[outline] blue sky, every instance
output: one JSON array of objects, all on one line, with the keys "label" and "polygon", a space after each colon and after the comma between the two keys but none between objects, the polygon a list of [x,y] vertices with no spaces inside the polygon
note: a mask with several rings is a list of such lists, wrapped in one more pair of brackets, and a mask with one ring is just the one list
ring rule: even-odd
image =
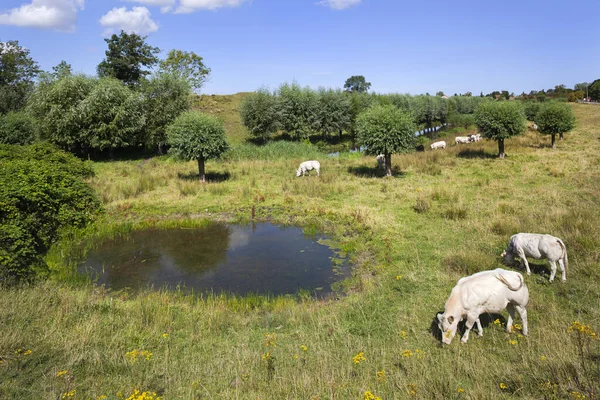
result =
[{"label": "blue sky", "polygon": [[377,92],[434,93],[442,89],[446,94],[500,90],[515,92],[546,89],[562,84],[571,87],[576,83],[600,78],[600,46],[593,20],[600,10],[599,0],[551,1],[435,1],[421,2],[369,0],[0,0],[0,41],[16,40],[31,51],[31,55],[47,71],[64,59],[78,72],[94,74],[96,66],[104,57],[106,35],[120,28],[149,36],[147,42],[162,49],[164,54],[174,48],[198,53],[212,70],[211,77],[201,92],[225,94],[254,90],[263,85],[273,89],[283,82],[295,80],[301,85],[339,87],[352,75],[364,75]]}]

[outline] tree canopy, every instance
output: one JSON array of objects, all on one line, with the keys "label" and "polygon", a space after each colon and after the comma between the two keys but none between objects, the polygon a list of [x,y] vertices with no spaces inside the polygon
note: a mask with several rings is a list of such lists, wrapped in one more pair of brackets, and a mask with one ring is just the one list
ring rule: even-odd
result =
[{"label": "tree canopy", "polygon": [[371,86],[371,83],[366,81],[365,77],[361,75],[357,76],[352,76],[345,81],[344,88],[347,92],[356,93],[354,92],[363,93],[367,93]]},{"label": "tree canopy", "polygon": [[600,101],[600,79],[597,79],[590,84],[588,88],[588,94],[592,101]]},{"label": "tree canopy", "polygon": [[158,59],[156,55],[160,52],[159,48],[151,46],[145,43],[146,36],[142,37],[134,33],[129,34],[121,30],[120,35],[114,34],[105,40],[108,45],[108,49],[105,53],[106,57],[97,67],[97,72],[100,77],[112,77],[120,80],[131,86],[139,83],[142,78],[150,73],[146,68],[151,67],[158,63]]},{"label": "tree canopy", "polygon": [[556,149],[555,138],[556,134],[562,135],[575,127],[575,117],[571,108],[568,104],[556,102],[550,102],[542,105],[535,118],[535,122],[538,126],[538,130],[541,134],[552,135],[552,148]]},{"label": "tree canopy", "polygon": [[29,54],[29,50],[19,45],[18,41],[10,41],[6,42],[0,42],[0,115],[12,111],[16,111],[24,107],[28,95],[33,90],[35,78],[41,71],[37,62],[32,59]]},{"label": "tree canopy", "polygon": [[265,88],[260,88],[255,92],[250,94],[243,99],[240,110],[241,118],[244,125],[248,130],[251,136],[264,142],[274,133],[279,129],[280,125],[277,99],[275,95]]},{"label": "tree canopy", "polygon": [[204,84],[206,82],[211,71],[203,62],[203,58],[192,52],[187,52],[179,50],[171,50],[166,59],[160,62],[160,71],[172,74],[187,81],[190,87],[197,91],[199,91]]},{"label": "tree canopy", "polygon": [[416,127],[411,114],[392,105],[374,105],[366,110],[358,116],[357,123],[358,142],[362,145],[367,147],[368,151],[373,154],[385,154],[386,175],[391,177],[391,154],[406,152],[414,148]]},{"label": "tree canopy", "polygon": [[497,101],[481,103],[475,114],[475,122],[479,130],[484,137],[498,141],[499,151],[499,158],[504,159],[504,140],[514,136],[522,134],[526,128],[526,118],[521,104],[517,102]]}]

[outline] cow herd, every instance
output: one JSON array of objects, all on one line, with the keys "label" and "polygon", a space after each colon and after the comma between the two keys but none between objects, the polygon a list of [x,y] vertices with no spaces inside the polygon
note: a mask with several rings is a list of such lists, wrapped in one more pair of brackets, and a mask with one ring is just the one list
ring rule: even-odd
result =
[{"label": "cow herd", "polygon": [[[529,291],[521,274],[517,272],[499,268],[494,270],[479,272],[467,277],[461,278],[453,289],[445,305],[444,313],[437,313],[438,326],[442,333],[442,343],[450,344],[457,331],[458,323],[466,318],[465,331],[460,342],[467,343],[471,329],[475,323],[480,337],[483,333],[479,318],[482,313],[498,313],[507,308],[509,316],[506,326],[507,332],[511,332],[516,310],[523,321],[522,331],[523,335],[528,335],[527,312],[526,308],[529,298]],[[550,283],[554,280],[556,272],[556,263],[558,262],[562,275],[562,282],[566,281],[566,270],[568,266],[568,260],[566,248],[562,240],[556,237],[544,234],[520,233],[512,236],[506,249],[501,255],[505,265],[512,265],[517,257],[526,268],[527,274],[532,274],[526,257],[531,257],[535,259],[547,259],[551,267]]]}]

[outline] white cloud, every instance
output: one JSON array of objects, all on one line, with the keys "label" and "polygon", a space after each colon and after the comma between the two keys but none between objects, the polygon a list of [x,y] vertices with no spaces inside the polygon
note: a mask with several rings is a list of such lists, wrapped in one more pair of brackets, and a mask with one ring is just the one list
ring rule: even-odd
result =
[{"label": "white cloud", "polygon": [[125,6],[120,8],[114,8],[102,17],[99,22],[105,28],[104,35],[107,36],[117,31],[122,30],[129,33],[144,34],[148,34],[158,30],[158,25],[152,20],[150,11],[145,7],[133,7],[131,11],[128,11]]},{"label": "white cloud", "polygon": [[348,8],[359,4],[363,0],[321,0],[318,4],[324,5],[336,10],[340,10]]},{"label": "white cloud", "polygon": [[178,6],[175,11],[175,13],[191,13],[198,10],[205,9],[210,10],[214,10],[218,8],[227,7],[237,7],[248,0],[180,0]]},{"label": "white cloud", "polygon": [[161,7],[161,12],[165,13],[166,12],[170,11],[174,7],[176,0],[127,0],[125,1],[143,4],[149,6],[157,6]]},{"label": "white cloud", "polygon": [[24,4],[21,6],[0,14],[0,25],[11,25],[25,27],[31,27],[47,29],[52,29],[67,32],[73,32],[75,29],[78,11],[84,8],[84,0],[33,0],[28,4]]}]

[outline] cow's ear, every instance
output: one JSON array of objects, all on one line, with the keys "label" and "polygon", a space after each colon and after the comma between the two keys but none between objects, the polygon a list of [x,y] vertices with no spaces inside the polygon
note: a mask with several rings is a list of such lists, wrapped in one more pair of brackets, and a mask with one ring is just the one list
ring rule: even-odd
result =
[{"label": "cow's ear", "polygon": [[453,323],[454,319],[454,317],[453,316],[449,316],[448,318],[448,322],[451,324]]},{"label": "cow's ear", "polygon": [[437,319],[441,324],[442,320],[442,315],[441,313],[437,313]]}]

